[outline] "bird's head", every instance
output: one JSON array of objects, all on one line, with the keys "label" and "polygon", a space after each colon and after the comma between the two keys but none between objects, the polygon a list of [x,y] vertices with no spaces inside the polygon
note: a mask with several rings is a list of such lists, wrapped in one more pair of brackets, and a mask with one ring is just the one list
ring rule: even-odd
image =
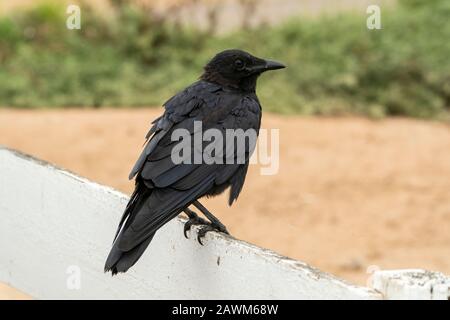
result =
[{"label": "bird's head", "polygon": [[204,72],[201,79],[219,84],[228,87],[245,91],[254,91],[256,86],[256,81],[259,75],[266,71],[286,68],[283,64],[275,61],[267,60],[256,57],[244,51],[235,49],[221,51],[214,57],[210,61],[204,68]]}]

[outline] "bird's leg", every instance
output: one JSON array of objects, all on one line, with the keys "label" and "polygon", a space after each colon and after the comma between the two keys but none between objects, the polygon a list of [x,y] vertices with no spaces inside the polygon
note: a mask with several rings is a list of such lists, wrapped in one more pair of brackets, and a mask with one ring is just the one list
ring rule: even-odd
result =
[{"label": "bird's leg", "polygon": [[227,233],[226,228],[222,222],[216,217],[205,207],[197,200],[193,202],[193,205],[203,213],[210,221],[213,226],[217,226],[219,230],[219,231]]},{"label": "bird's leg", "polygon": [[195,212],[188,208],[186,208],[182,211],[187,214],[188,218],[189,218],[187,222],[185,223],[183,232],[185,237],[188,238],[187,235],[187,231],[191,229],[192,225],[208,225],[209,223],[204,219],[198,216]]},{"label": "bird's leg", "polygon": [[201,228],[198,233],[198,240],[200,244],[204,244],[200,240],[205,236],[207,232],[214,231],[218,231],[227,234],[229,234],[224,224],[220,222],[221,221],[217,218],[205,207],[197,200],[193,202],[193,205],[203,213],[211,222],[210,224],[207,224],[202,227]]}]

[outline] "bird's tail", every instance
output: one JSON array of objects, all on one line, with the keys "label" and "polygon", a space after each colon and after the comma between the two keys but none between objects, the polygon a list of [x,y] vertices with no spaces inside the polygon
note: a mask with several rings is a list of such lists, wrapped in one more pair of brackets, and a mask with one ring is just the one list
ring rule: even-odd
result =
[{"label": "bird's tail", "polygon": [[145,210],[144,202],[147,200],[151,193],[151,191],[144,186],[138,183],[133,194],[132,195],[123,215],[119,224],[118,228],[112,248],[109,254],[104,268],[105,272],[111,271],[112,275],[114,275],[120,272],[125,272],[136,263],[150,243],[155,233],[151,234],[139,244],[132,249],[127,251],[120,250],[119,246],[122,234],[129,226],[138,212],[141,210]]}]

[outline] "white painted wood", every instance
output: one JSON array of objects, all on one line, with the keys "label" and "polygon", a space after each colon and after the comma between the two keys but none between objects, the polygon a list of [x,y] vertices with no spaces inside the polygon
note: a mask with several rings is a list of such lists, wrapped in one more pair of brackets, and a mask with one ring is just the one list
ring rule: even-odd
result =
[{"label": "white painted wood", "polygon": [[[127,273],[113,277],[103,273],[103,266],[119,219],[129,197],[108,187],[102,186],[46,163],[0,147],[0,281],[7,283],[38,299],[111,299],[115,298],[132,299],[310,299],[381,299],[381,295],[373,289],[354,286],[300,262],[283,257],[275,253],[217,233],[209,233],[205,240],[205,246],[200,246],[193,235],[188,241],[182,234],[183,220],[179,218],[173,220],[160,230],[139,262]],[[76,290],[77,284],[76,277],[77,267],[80,272],[80,288]]]},{"label": "white painted wood", "polygon": [[419,269],[411,269],[407,270],[376,271],[373,276],[373,288],[382,293],[385,299],[402,300],[450,300],[450,278],[441,273],[428,271]]}]

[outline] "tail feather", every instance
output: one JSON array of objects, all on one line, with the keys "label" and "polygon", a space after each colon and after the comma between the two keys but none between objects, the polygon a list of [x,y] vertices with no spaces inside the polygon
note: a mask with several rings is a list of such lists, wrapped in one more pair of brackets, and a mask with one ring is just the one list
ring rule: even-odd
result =
[{"label": "tail feather", "polygon": [[112,275],[114,275],[120,272],[125,272],[138,261],[153,238],[155,233],[151,234],[132,249],[127,251],[123,251],[118,248],[123,231],[126,230],[142,207],[145,202],[152,192],[138,182],[121,219],[114,239],[113,246],[108,256],[104,269],[105,273],[111,271]]},{"label": "tail feather", "polygon": [[131,221],[130,218],[134,217],[136,212],[140,209],[144,202],[151,193],[150,190],[146,189],[144,185],[140,183],[137,183],[134,191],[130,198],[130,199],[126,207],[119,223],[115,237],[113,243],[117,238],[122,229],[122,225],[123,226],[125,222],[128,226]]},{"label": "tail feather", "polygon": [[116,244],[114,244],[105,264],[105,272],[111,271],[112,275],[116,275],[116,274],[121,272],[125,272],[136,263],[150,243],[153,238],[154,234],[151,234],[147,239],[137,246],[131,250],[126,252],[122,251],[118,249]]}]

